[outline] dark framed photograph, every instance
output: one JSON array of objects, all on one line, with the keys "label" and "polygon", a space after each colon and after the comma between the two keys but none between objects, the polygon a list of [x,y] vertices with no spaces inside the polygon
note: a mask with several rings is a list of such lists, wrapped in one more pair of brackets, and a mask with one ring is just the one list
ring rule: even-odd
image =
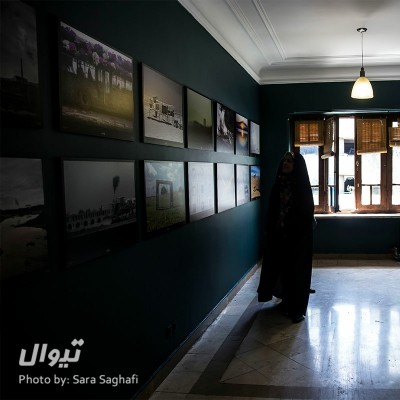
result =
[{"label": "dark framed photograph", "polygon": [[78,264],[120,249],[133,243],[136,238],[136,205],[135,182],[135,165],[134,161],[63,160],[64,197],[65,201],[65,228],[67,244],[67,266]]},{"label": "dark framed photograph", "polygon": [[133,119],[134,115],[133,72],[133,59],[63,22],[59,21],[59,81],[60,103],[60,127],[62,131],[130,141],[134,141]]},{"label": "dark framed photograph", "polygon": [[15,158],[0,158],[0,181],[1,185],[0,200],[0,211],[1,215],[0,222],[1,246],[0,258],[1,262],[1,277],[4,279],[44,268],[48,266],[48,256],[47,233],[45,221],[42,170],[42,164],[40,159]]},{"label": "dark framed photograph", "polygon": [[235,126],[236,130],[235,150],[236,154],[248,156],[249,154],[249,123],[248,119],[238,114],[236,114]]},{"label": "dark framed photograph", "polygon": [[250,178],[249,169],[248,165],[236,165],[236,202],[237,206],[242,205],[250,201]]},{"label": "dark framed photograph", "polygon": [[184,175],[184,162],[156,161],[145,160],[144,164],[146,207],[146,211],[147,233],[151,233],[169,228],[179,224],[184,224],[186,220],[185,180]]},{"label": "dark framed photograph", "polygon": [[234,153],[235,123],[235,112],[230,109],[219,103],[216,103],[216,151],[221,152]]},{"label": "dark framed photograph", "polygon": [[260,155],[260,126],[254,122],[252,120],[250,123],[250,154],[254,156],[256,156]]},{"label": "dark framed photograph", "polygon": [[218,209],[218,213],[235,207],[235,177],[234,164],[218,163],[217,166],[217,189]]},{"label": "dark framed photograph", "polygon": [[187,138],[188,148],[207,150],[214,150],[212,115],[212,101],[209,99],[190,89],[187,89]]},{"label": "dark framed photograph", "polygon": [[260,189],[260,166],[258,165],[254,165],[250,166],[250,172],[251,188],[251,192],[250,196],[251,200],[255,200],[259,198],[260,198],[261,194]]},{"label": "dark framed photograph", "polygon": [[142,69],[143,93],[143,120],[144,134],[143,138],[144,142],[149,143],[178,147],[184,147],[183,124],[183,86],[173,81],[151,68],[143,64]]},{"label": "dark framed photograph", "polygon": [[0,56],[0,73],[1,83],[0,87],[1,103],[1,126],[8,127],[41,128],[42,124],[42,109],[40,96],[37,45],[36,20],[35,10],[30,6],[20,1],[1,1],[1,8],[0,19],[1,25]]},{"label": "dark framed photograph", "polygon": [[189,197],[189,208],[190,222],[195,221],[209,216],[215,214],[215,194],[214,171],[214,164],[210,163],[196,162],[188,162],[188,175]]}]

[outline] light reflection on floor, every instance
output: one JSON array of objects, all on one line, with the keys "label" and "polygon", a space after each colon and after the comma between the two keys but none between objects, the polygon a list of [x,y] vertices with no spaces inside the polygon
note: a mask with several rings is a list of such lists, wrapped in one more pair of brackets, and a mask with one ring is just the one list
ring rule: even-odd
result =
[{"label": "light reflection on floor", "polygon": [[[314,268],[312,285],[317,291],[311,296],[306,320],[296,325],[278,311],[277,300],[262,304],[256,303],[255,294],[260,272],[253,275],[234,299],[205,334],[184,358],[184,368],[178,364],[176,368],[158,389],[151,399],[169,399],[173,395],[190,400],[279,398],[284,399],[400,399],[400,264],[394,262],[388,266],[350,267]],[[188,356],[204,363],[203,369],[194,375]],[[184,380],[189,378],[190,382],[185,385]]]}]

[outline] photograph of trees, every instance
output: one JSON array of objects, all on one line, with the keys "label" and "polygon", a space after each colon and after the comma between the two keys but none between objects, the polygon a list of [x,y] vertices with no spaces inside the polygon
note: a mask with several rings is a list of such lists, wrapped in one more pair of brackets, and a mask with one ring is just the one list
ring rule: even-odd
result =
[{"label": "photograph of trees", "polygon": [[134,110],[132,58],[127,56],[96,40],[63,22],[60,22],[59,31],[59,74],[60,96],[60,128],[65,131],[125,140],[133,140],[133,120]]}]

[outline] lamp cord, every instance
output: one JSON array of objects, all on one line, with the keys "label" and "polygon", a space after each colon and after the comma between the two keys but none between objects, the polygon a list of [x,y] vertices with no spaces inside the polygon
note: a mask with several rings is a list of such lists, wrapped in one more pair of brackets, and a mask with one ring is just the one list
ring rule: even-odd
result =
[{"label": "lamp cord", "polygon": [[362,52],[362,69],[363,67],[363,36],[364,32],[361,32],[361,38]]}]

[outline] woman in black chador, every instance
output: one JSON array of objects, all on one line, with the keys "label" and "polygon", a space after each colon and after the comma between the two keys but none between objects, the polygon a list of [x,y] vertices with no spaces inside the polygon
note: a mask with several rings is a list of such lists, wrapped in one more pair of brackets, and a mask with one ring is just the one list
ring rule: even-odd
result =
[{"label": "woman in black chador", "polygon": [[258,292],[258,301],[263,302],[271,300],[273,294],[282,299],[282,303],[278,306],[295,322],[301,322],[306,314],[309,298],[312,268],[313,227],[314,223],[314,205],[310,182],[304,158],[298,153],[287,152],[279,164],[277,175],[271,193],[267,211],[266,238],[263,262]]}]

